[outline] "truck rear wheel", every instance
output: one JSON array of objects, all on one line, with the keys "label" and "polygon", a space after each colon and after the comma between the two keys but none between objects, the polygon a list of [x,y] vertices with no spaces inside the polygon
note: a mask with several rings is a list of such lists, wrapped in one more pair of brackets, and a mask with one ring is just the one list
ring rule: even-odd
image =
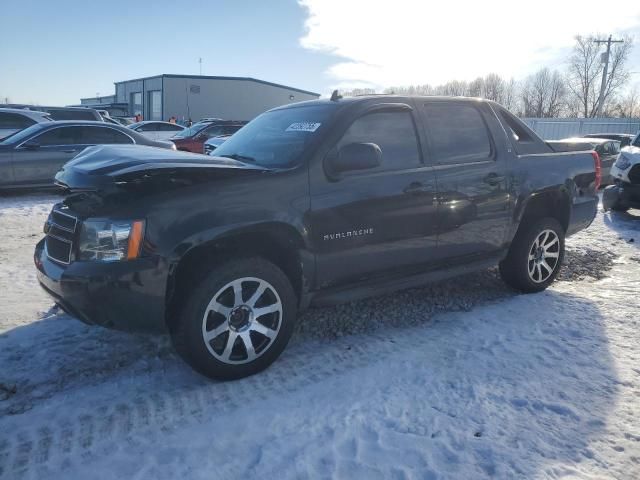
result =
[{"label": "truck rear wheel", "polygon": [[564,229],[556,219],[548,217],[535,220],[529,225],[519,230],[511,245],[507,257],[500,263],[499,268],[502,279],[511,287],[525,293],[539,292],[547,288],[556,278],[564,257],[565,235]]},{"label": "truck rear wheel", "polygon": [[297,303],[295,294],[288,278],[277,266],[261,258],[247,258],[226,263],[211,271],[193,291],[186,300],[178,323],[171,336],[177,351],[190,366],[203,375],[217,379],[236,379],[254,374],[266,368],[281,354],[291,337],[297,314]]}]

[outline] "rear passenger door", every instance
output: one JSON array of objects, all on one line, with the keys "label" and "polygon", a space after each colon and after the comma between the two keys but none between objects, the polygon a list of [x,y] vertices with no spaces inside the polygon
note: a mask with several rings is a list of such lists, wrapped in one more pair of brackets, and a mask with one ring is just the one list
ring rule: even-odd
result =
[{"label": "rear passenger door", "polygon": [[430,156],[436,170],[438,185],[438,255],[441,260],[448,260],[470,256],[487,256],[503,247],[510,210],[510,198],[507,188],[507,169],[505,152],[499,154],[488,124],[498,125],[487,105],[479,102],[443,101],[424,101],[421,107],[426,135],[428,140]]},{"label": "rear passenger door", "polygon": [[311,174],[311,211],[310,216],[311,236],[316,254],[317,285],[324,287],[362,280],[383,273],[420,267],[434,257],[437,243],[434,170],[423,162],[414,113],[407,104],[390,104],[398,107],[382,106],[367,111],[351,121],[325,159],[343,146],[355,143],[375,143],[382,152],[381,165],[371,169],[346,172],[334,179],[321,172]]}]

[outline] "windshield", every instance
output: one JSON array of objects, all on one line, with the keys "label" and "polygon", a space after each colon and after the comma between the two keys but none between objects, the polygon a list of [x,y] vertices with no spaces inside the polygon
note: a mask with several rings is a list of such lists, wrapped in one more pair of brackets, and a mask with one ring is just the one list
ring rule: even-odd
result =
[{"label": "windshield", "polygon": [[0,145],[5,145],[10,144],[17,143],[31,136],[34,132],[38,132],[41,128],[41,124],[37,123],[33,125],[17,132],[7,137],[0,141]]},{"label": "windshield", "polygon": [[198,123],[175,134],[172,138],[188,138],[196,135],[202,130],[210,124],[208,123]]},{"label": "windshield", "polygon": [[640,133],[638,133],[633,141],[632,145],[638,147],[640,147]]},{"label": "windshield", "polygon": [[310,142],[327,124],[336,107],[332,104],[317,105],[289,108],[267,112],[259,116],[241,129],[215,150],[215,155],[232,158],[249,163],[255,163],[263,166],[280,168],[294,166],[299,160],[300,156]]}]

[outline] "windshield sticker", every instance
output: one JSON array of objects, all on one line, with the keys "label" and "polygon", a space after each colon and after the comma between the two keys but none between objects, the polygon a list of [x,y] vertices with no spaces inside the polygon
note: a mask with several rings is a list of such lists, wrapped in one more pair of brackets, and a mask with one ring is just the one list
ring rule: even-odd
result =
[{"label": "windshield sticker", "polygon": [[292,131],[311,132],[315,132],[321,125],[321,123],[307,122],[298,122],[290,125],[285,131],[289,132]]}]

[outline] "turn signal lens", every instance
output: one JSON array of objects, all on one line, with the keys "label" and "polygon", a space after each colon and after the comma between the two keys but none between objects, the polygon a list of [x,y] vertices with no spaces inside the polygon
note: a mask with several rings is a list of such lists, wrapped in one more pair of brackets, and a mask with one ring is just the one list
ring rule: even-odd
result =
[{"label": "turn signal lens", "polygon": [[133,221],[128,243],[127,259],[131,260],[137,258],[140,253],[142,242],[144,226],[144,222],[139,220],[134,222]]}]

